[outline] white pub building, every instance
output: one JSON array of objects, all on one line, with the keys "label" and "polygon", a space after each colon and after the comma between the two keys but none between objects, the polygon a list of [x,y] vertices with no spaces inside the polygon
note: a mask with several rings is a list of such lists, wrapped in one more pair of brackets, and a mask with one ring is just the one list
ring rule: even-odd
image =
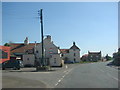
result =
[{"label": "white pub building", "polygon": [[[52,40],[51,42],[51,36],[48,35],[43,41],[44,45],[44,56],[45,58],[44,59],[45,63],[51,66],[62,66],[64,63],[61,57],[61,54],[59,49],[53,42]],[[37,45],[36,44],[34,51],[35,49],[35,57],[37,58],[34,58],[38,61],[41,61],[42,55],[42,43],[41,43]]]}]

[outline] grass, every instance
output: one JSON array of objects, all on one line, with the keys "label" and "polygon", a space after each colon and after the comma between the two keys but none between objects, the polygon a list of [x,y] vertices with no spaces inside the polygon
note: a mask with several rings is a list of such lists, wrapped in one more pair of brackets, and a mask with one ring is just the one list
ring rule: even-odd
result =
[{"label": "grass", "polygon": [[[95,63],[97,62],[90,61],[81,61],[77,64],[82,64],[91,63]],[[98,62],[100,61],[96,61]]]}]

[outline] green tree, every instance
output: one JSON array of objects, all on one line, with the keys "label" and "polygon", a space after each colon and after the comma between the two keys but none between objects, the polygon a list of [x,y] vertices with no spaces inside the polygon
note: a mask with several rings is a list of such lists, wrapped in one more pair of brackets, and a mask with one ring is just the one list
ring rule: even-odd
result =
[{"label": "green tree", "polygon": [[118,66],[120,66],[120,48],[119,48],[117,53],[114,53],[113,56],[114,60],[113,63]]},{"label": "green tree", "polygon": [[107,62],[108,60],[112,60],[112,56],[111,58],[107,53],[106,58]]},{"label": "green tree", "polygon": [[10,46],[10,44],[9,43],[5,43],[4,46]]}]

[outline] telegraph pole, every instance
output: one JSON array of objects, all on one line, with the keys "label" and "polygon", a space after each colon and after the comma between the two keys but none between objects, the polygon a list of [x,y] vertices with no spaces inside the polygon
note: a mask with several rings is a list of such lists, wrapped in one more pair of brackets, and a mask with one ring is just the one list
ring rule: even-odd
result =
[{"label": "telegraph pole", "polygon": [[43,32],[43,18],[42,13],[43,9],[41,9],[37,12],[39,12],[40,19],[41,27],[41,39],[42,43],[41,41],[42,47],[42,54],[41,65],[44,66],[45,65],[44,60],[44,46],[43,37],[44,39]]}]

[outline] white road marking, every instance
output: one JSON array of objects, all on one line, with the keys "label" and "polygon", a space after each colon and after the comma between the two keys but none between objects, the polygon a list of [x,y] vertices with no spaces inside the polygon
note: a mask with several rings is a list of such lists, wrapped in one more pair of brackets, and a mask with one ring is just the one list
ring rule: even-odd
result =
[{"label": "white road marking", "polygon": [[64,71],[65,74],[67,71]]},{"label": "white road marking", "polygon": [[103,70],[99,68],[100,71],[103,72],[105,72]]},{"label": "white road marking", "polygon": [[63,79],[72,69],[68,70],[70,71],[64,71],[65,73],[62,77],[62,79],[61,77],[55,85],[56,87]]},{"label": "white road marking", "polygon": [[57,86],[59,84],[57,83],[54,85]]},{"label": "white road marking", "polygon": [[61,80],[57,81],[60,82],[61,82]]},{"label": "white road marking", "polygon": [[66,75],[62,76],[64,79],[65,76]]},{"label": "white road marking", "polygon": [[120,81],[119,79],[115,77],[108,73],[107,74],[107,75],[114,79],[118,81]]},{"label": "white road marking", "polygon": [[67,64],[66,66],[66,70],[68,68]]},{"label": "white road marking", "polygon": [[[115,77],[108,73],[107,74],[107,75],[114,79],[118,81],[120,81],[119,79]],[[106,72],[104,71],[103,70],[99,68],[99,70],[102,72]]]}]

